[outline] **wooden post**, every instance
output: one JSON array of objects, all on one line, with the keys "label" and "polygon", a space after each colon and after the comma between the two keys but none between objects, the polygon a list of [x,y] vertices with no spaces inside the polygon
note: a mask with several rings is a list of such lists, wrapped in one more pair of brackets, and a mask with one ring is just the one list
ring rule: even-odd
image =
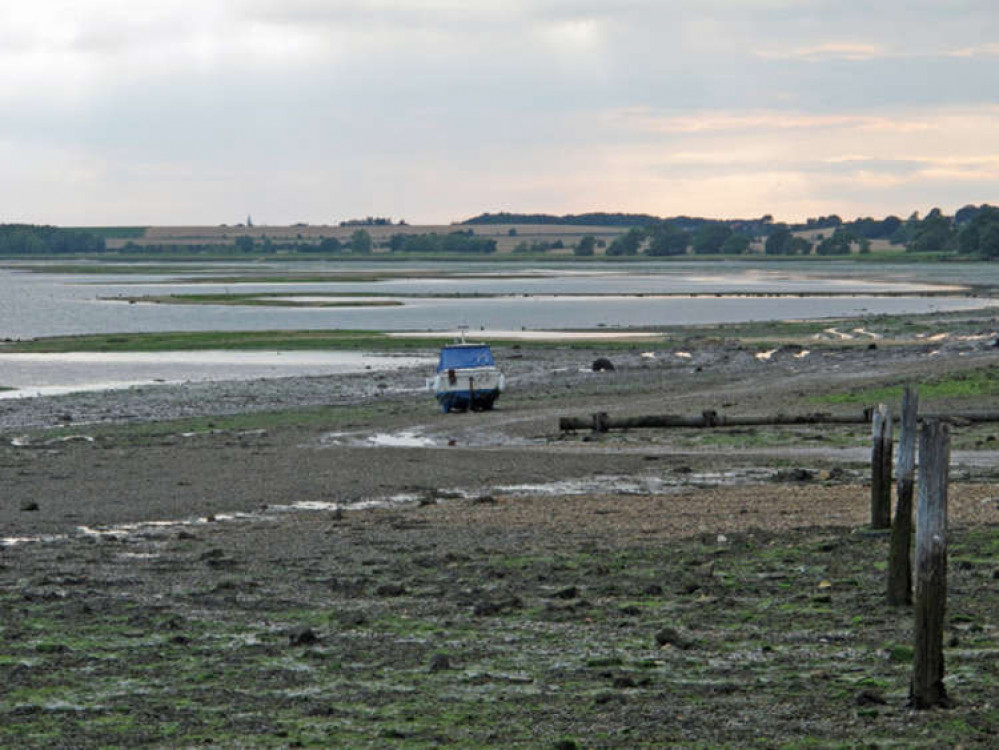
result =
[{"label": "wooden post", "polygon": [[890,606],[910,605],[912,601],[912,580],[911,547],[913,499],[917,432],[918,391],[906,385],[903,397],[899,442],[896,470],[897,492],[896,506],[892,529],[888,568],[887,601]]},{"label": "wooden post", "polygon": [[872,419],[872,438],[873,442],[872,455],[871,518],[871,528],[876,529],[888,529],[891,523],[892,425],[890,411],[886,405],[880,404],[874,412]]},{"label": "wooden post", "polygon": [[916,549],[915,645],[913,676],[910,691],[910,703],[913,708],[920,709],[950,705],[944,688],[943,627],[947,593],[947,552],[946,547],[947,505],[950,445],[947,424],[934,420],[924,425],[920,438],[919,455]]}]

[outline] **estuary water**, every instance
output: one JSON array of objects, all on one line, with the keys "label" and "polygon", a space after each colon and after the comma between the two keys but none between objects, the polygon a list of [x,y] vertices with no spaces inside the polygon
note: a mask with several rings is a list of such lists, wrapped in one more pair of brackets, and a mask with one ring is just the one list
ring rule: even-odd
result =
[{"label": "estuary water", "polygon": [[[130,274],[32,273],[22,263],[0,267],[0,340],[99,333],[230,330],[354,329],[398,331],[451,331],[461,324],[475,331],[558,331],[744,322],[930,312],[979,308],[993,303],[963,294],[969,284],[999,284],[999,273],[989,265],[882,267],[852,263],[652,263],[612,265],[564,264],[526,268],[501,264],[267,263],[206,265],[164,274],[162,265],[127,264]],[[49,355],[35,360],[0,352],[0,386],[17,388],[16,395],[161,382],[321,374],[401,366],[402,361],[347,363],[337,356],[305,358],[274,352],[255,355],[175,353],[126,358]],[[298,296],[297,303],[360,292],[394,299],[402,305],[386,307],[280,307],[130,303],[123,299],[150,295],[252,293]],[[278,274],[306,275],[330,272],[419,272],[419,276],[381,280],[296,283],[273,281]]]},{"label": "estuary water", "polygon": [[[365,282],[281,283],[265,282],[211,283],[212,275],[231,277],[244,271],[220,264],[202,276],[205,283],[188,283],[176,279],[182,274],[114,275],[32,273],[9,266],[0,268],[0,340],[59,335],[127,332],[295,329],[450,330],[461,323],[473,329],[542,330],[699,324],[926,312],[981,307],[989,302],[958,295],[963,283],[981,283],[983,270],[993,274],[991,267],[947,268],[948,278],[941,277],[939,266],[892,271],[858,264],[762,264],[758,266],[729,264],[642,264],[640,268],[573,265],[517,271],[500,264],[438,264],[433,267],[379,264],[267,264],[254,264],[253,274],[414,270],[439,270],[440,276]],[[279,307],[129,304],[119,298],[171,294],[218,294],[239,293],[330,295],[361,292],[376,295],[406,295],[396,307]],[[955,291],[954,296],[926,297],[921,293]],[[743,296],[798,293],[801,297]],[[809,295],[844,294],[836,298]]]}]

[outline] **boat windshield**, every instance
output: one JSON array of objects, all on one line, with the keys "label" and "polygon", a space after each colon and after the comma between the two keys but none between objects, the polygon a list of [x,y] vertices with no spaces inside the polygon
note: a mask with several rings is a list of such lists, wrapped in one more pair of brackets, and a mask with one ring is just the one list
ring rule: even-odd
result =
[{"label": "boat windshield", "polygon": [[494,366],[494,361],[489,345],[463,345],[459,346],[447,346],[441,349],[437,372],[441,372],[451,369],[457,369]]}]

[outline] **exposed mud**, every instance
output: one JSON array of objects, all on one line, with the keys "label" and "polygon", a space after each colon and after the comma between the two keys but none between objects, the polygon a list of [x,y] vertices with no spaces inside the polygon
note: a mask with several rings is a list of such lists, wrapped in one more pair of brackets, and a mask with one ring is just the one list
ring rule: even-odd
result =
[{"label": "exposed mud", "polygon": [[[815,411],[819,394],[978,372],[999,362],[989,338],[965,339],[874,348],[775,348],[763,362],[739,344],[689,342],[679,357],[672,351],[496,350],[511,385],[493,413],[442,415],[419,389],[426,373],[408,370],[378,388],[355,376],[209,384],[0,403],[0,745],[15,747],[159,746],[470,747],[747,747],[816,746],[995,747],[999,730],[999,494],[993,446],[999,428],[955,425],[946,657],[951,709],[916,713],[906,707],[912,652],[912,615],[883,605],[887,536],[867,529],[866,429],[775,431],[558,433],[561,414]],[[960,394],[924,399],[926,410],[969,409]],[[599,355],[612,359],[616,370],[596,373],[587,367]],[[976,396],[975,408],[995,409],[999,396]]]}]

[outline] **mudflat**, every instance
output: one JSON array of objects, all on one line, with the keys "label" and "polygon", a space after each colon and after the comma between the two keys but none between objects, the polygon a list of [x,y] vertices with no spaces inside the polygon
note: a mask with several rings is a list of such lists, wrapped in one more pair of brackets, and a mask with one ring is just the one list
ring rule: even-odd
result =
[{"label": "mudflat", "polygon": [[[561,433],[559,415],[644,414],[860,412],[871,398],[889,400],[901,383],[920,385],[924,412],[989,411],[998,402],[989,385],[999,354],[983,318],[932,341],[753,348],[729,340],[658,349],[494,348],[511,385],[494,412],[444,415],[418,390],[426,373],[193,385],[5,402],[0,407],[0,629],[0,744],[7,746],[229,746],[762,747],[867,743],[918,746],[994,747],[999,720],[994,694],[999,677],[999,499],[996,492],[998,424],[952,425],[951,555],[946,654],[951,709],[917,712],[906,707],[912,656],[912,612],[884,605],[887,536],[868,529],[869,427],[859,426]],[[599,356],[613,360],[614,371],[592,372]]]}]

